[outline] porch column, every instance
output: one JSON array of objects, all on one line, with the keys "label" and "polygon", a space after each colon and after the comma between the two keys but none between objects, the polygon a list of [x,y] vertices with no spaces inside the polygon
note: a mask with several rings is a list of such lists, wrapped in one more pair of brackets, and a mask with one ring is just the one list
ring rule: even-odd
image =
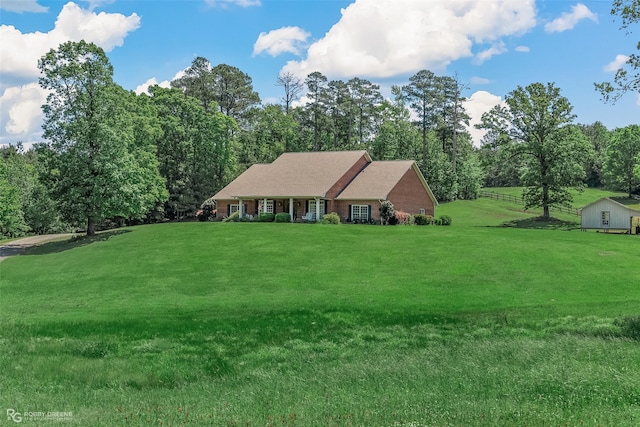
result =
[{"label": "porch column", "polygon": [[267,200],[265,197],[263,200],[263,213],[267,213]]},{"label": "porch column", "polygon": [[289,200],[289,206],[290,222],[293,222],[294,220],[294,200],[295,199],[291,198]]},{"label": "porch column", "polygon": [[319,221],[320,209],[320,198],[315,197],[315,209],[316,211],[315,216],[315,220],[318,221]]},{"label": "porch column", "polygon": [[242,219],[244,214],[243,213],[243,203],[242,199],[238,199],[239,201],[238,210],[239,214],[239,218]]}]

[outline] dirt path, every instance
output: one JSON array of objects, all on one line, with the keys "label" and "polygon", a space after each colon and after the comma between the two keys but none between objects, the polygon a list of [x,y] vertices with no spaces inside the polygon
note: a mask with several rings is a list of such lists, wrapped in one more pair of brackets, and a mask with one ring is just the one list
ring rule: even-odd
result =
[{"label": "dirt path", "polygon": [[64,238],[70,238],[76,234],[69,233],[67,234],[53,234],[32,236],[16,240],[0,246],[0,262],[9,257],[12,256],[18,255],[25,250],[43,243]]}]

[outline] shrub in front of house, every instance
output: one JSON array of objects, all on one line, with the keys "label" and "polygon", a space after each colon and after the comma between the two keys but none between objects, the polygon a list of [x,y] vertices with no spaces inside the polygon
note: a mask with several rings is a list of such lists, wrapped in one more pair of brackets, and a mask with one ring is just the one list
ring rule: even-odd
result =
[{"label": "shrub in front of house", "polygon": [[414,216],[414,221],[416,225],[429,225],[434,223],[434,219],[431,215],[421,214],[417,214],[415,215]]},{"label": "shrub in front of house", "polygon": [[285,212],[280,212],[282,213],[277,213],[275,216],[275,222],[280,223],[282,223],[291,222],[291,218],[290,214]]},{"label": "shrub in front of house", "polygon": [[262,222],[273,222],[275,218],[275,215],[272,213],[267,212],[263,212],[259,214],[259,221]]},{"label": "shrub in front of house", "polygon": [[394,225],[398,224],[395,218],[395,210],[394,206],[392,202],[388,200],[383,200],[379,209],[382,224]]},{"label": "shrub in front of house", "polygon": [[322,224],[340,224],[341,222],[340,217],[336,212],[332,212],[324,215],[321,221]]},{"label": "shrub in front of house", "polygon": [[447,226],[451,225],[452,221],[451,217],[447,215],[443,215],[439,218],[442,226]]},{"label": "shrub in front of house", "polygon": [[414,223],[414,218],[411,214],[401,211],[396,211],[395,216],[396,219],[398,224],[403,225],[413,225]]}]

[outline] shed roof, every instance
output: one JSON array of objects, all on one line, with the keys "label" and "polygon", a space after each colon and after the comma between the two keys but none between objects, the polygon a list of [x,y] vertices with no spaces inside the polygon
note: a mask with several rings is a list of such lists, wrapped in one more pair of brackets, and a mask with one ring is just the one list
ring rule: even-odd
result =
[{"label": "shed roof", "polygon": [[257,164],[252,166],[213,197],[213,199],[260,198],[267,197],[272,198],[305,197],[324,197],[331,188],[363,155],[369,163],[371,159],[366,150],[359,151],[323,152],[285,153],[270,164]]},{"label": "shed roof", "polygon": [[583,210],[595,205],[600,204],[603,202],[606,202],[611,203],[617,206],[627,210],[631,212],[632,213],[640,215],[640,211],[632,208],[617,201],[607,197],[603,197],[579,209],[581,213]]}]

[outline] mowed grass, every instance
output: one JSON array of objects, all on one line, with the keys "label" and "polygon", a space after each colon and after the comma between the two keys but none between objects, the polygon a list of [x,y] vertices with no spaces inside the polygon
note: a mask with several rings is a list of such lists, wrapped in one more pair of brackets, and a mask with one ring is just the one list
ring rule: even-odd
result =
[{"label": "mowed grass", "polygon": [[532,216],[508,204],[483,199],[442,205],[436,214],[451,214],[452,227],[393,227],[342,225],[215,223],[162,224],[110,231],[91,239],[45,244],[29,255],[10,258],[0,265],[0,402],[20,412],[66,411],[74,414],[64,425],[211,425],[362,426],[575,425],[632,426],[640,424],[640,343],[629,320],[640,314],[640,237],[586,233],[552,225],[531,229],[498,226],[507,222],[529,221]]}]

